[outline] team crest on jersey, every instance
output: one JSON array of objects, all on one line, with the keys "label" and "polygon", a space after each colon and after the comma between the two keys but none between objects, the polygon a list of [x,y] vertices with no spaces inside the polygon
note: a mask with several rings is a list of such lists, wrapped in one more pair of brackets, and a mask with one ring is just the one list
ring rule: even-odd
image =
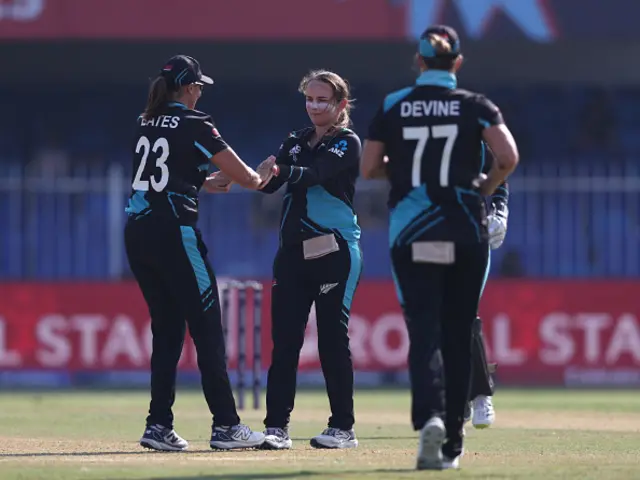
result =
[{"label": "team crest on jersey", "polygon": [[292,156],[293,158],[294,163],[297,163],[297,155],[301,152],[301,148],[300,145],[296,144],[295,146],[291,148],[289,152],[289,156]]},{"label": "team crest on jersey", "polygon": [[346,140],[341,140],[332,146],[329,150],[329,152],[333,153],[339,157],[342,158],[347,151],[348,149]]}]

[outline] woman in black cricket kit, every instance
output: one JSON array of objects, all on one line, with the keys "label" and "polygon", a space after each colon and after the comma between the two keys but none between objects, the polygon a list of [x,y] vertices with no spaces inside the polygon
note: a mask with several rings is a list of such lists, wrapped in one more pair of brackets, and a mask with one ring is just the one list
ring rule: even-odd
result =
[{"label": "woman in black cricket kit", "polygon": [[[398,299],[402,307],[410,340],[409,363],[412,397],[412,424],[420,437],[416,469],[439,469],[458,468],[463,451],[463,418],[470,391],[473,328],[488,266],[489,236],[485,197],[493,194],[514,170],[519,160],[516,144],[497,106],[483,95],[458,88],[456,74],[462,63],[459,37],[453,28],[437,25],[427,29],[420,38],[416,60],[421,72],[414,85],[391,93],[386,96],[371,124],[362,159],[362,173],[365,178],[388,178],[390,183],[390,251]],[[493,152],[494,160],[485,175],[484,141]]]},{"label": "woman in black cricket kit", "polygon": [[276,157],[271,156],[258,167],[268,172],[274,164],[277,172],[261,191],[265,193],[273,193],[286,184],[281,217],[280,244],[273,266],[272,313],[272,361],[268,376],[265,441],[262,448],[273,449],[289,449],[293,445],[288,430],[290,415],[294,407],[298,362],[311,307],[315,302],[319,353],[332,413],[325,430],[310,441],[315,448],[353,448],[359,445],[354,432],[353,369],[349,345],[348,326],[351,304],[361,274],[362,258],[359,244],[360,230],[353,207],[353,200],[361,152],[360,138],[348,128],[350,103],[348,84],[339,75],[328,71],[314,71],[303,78],[299,90],[306,96],[306,109],[314,126],[291,132],[282,144]]},{"label": "woman in black cricket kit", "polygon": [[227,449],[258,447],[264,440],[264,435],[240,423],[226,368],[225,349],[216,279],[207,257],[207,249],[196,226],[198,214],[198,193],[202,186],[211,191],[226,190],[216,184],[215,177],[206,179],[211,162],[230,178],[248,189],[259,189],[272,175],[267,165],[256,172],[247,166],[223,140],[209,115],[194,109],[206,84],[212,84],[213,80],[203,74],[197,61],[191,57],[179,55],[167,61],[151,85],[146,109],[138,119],[136,136],[132,151],[133,165],[132,191],[127,208],[128,219],[125,229],[125,243],[129,264],[149,308],[153,338],[151,362],[151,401],[144,434],[139,443],[145,448],[167,451],[185,450],[189,445],[173,429],[173,411],[177,366],[182,350],[187,324],[196,347],[204,394],[213,418],[210,448]]}]

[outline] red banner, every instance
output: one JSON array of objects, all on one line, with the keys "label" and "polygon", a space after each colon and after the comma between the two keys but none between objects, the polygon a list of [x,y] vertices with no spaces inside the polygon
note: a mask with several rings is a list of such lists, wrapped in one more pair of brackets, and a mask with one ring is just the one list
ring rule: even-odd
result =
[{"label": "red banner", "polygon": [[428,25],[442,23],[453,25],[466,40],[491,39],[495,40],[520,39],[546,43],[562,38],[592,38],[595,33],[606,40],[634,38],[638,36],[635,20],[640,9],[640,4],[626,0],[511,0],[322,0],[190,0],[183,2],[164,0],[0,0],[0,39],[82,39],[198,39],[251,40],[278,39],[337,40],[346,39],[375,40],[399,40],[418,37]]},{"label": "red banner", "polygon": [[[499,364],[500,383],[560,385],[564,384],[619,385],[640,385],[640,299],[636,297],[640,282],[560,282],[511,281],[489,283],[483,299],[481,309],[490,357]],[[37,370],[60,371],[145,371],[148,367],[151,339],[147,309],[135,283],[110,284],[25,284],[0,284],[0,369],[7,371]],[[406,369],[408,337],[391,282],[361,282],[355,297],[350,325],[351,347],[357,371],[402,371]],[[319,371],[315,321],[312,313],[300,362],[301,371]],[[271,349],[269,330],[269,291],[266,283],[263,309],[262,356],[263,368],[267,368]],[[237,317],[232,307],[228,342],[231,367],[237,363]],[[181,363],[182,371],[196,371],[195,351],[192,342],[188,340]],[[253,349],[249,339],[247,358],[249,365]],[[246,336],[251,339],[250,324]]]},{"label": "red banner", "polygon": [[44,39],[49,38],[188,39],[223,39],[227,40],[276,39],[377,39],[402,38],[405,31],[405,9],[386,0],[326,0],[320,4],[314,0],[189,0],[185,2],[162,0],[0,0],[0,38]]},{"label": "red banner", "polygon": [[467,40],[491,39],[495,40],[516,39],[546,43],[562,38],[592,38],[594,31],[607,40],[632,38],[638,36],[634,21],[640,9],[640,4],[626,0],[516,0],[323,0],[190,0],[186,3],[167,0],[0,0],[0,38],[25,39],[93,39],[200,39],[249,40],[280,39],[334,40],[349,39],[372,40],[399,40],[418,37],[428,25],[442,23],[451,24]]}]

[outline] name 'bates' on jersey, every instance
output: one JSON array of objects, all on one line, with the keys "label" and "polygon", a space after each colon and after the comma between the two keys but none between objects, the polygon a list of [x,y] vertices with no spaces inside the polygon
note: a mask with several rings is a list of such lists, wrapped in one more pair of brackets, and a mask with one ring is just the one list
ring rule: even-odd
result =
[{"label": "name 'bates' on jersey", "polygon": [[140,115],[133,150],[133,168],[132,191],[126,211],[132,218],[140,218],[148,215],[161,216],[177,221],[181,225],[195,225],[198,217],[198,193],[208,174],[211,157],[228,147],[213,124],[211,117],[204,113],[189,109],[181,103],[169,103],[157,117],[146,119]]},{"label": "name 'bates' on jersey", "polygon": [[504,122],[497,107],[484,96],[456,88],[456,76],[446,71],[426,71],[418,78],[416,85],[388,94],[370,126],[368,139],[385,143],[385,154],[390,158],[386,168],[391,187],[389,201],[391,210],[390,227],[390,245],[423,240],[443,240],[461,242],[477,242],[487,240],[485,201],[471,184],[481,172],[487,170],[485,151],[482,135],[483,129]]}]

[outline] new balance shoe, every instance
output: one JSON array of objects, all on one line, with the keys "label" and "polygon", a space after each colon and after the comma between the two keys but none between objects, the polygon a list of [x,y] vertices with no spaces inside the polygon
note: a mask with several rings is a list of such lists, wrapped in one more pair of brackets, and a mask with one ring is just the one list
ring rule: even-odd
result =
[{"label": "new balance shoe", "polygon": [[140,444],[142,447],[159,451],[182,451],[188,449],[188,442],[182,438],[172,429],[159,425],[150,425],[152,426],[147,426],[143,435],[140,440]]},{"label": "new balance shoe", "polygon": [[260,432],[254,432],[247,426],[242,424],[231,426],[217,426],[213,428],[210,443],[210,448],[215,449],[227,450],[234,449],[243,449],[259,447],[264,442],[265,438],[264,434]]},{"label": "new balance shoe", "polygon": [[319,435],[312,438],[310,442],[311,446],[315,448],[336,449],[356,448],[359,445],[353,429],[349,430],[343,430],[331,427],[326,429]]},{"label": "new balance shoe", "polygon": [[265,438],[264,442],[260,447],[261,449],[270,450],[291,449],[292,445],[292,441],[288,433],[287,429],[279,428],[275,428],[267,428],[264,432]]},{"label": "new balance shoe", "polygon": [[432,417],[423,427],[420,434],[419,446],[417,460],[417,470],[442,470],[444,467],[444,461],[442,452],[442,448],[446,435],[446,429],[443,420],[438,417]]}]

